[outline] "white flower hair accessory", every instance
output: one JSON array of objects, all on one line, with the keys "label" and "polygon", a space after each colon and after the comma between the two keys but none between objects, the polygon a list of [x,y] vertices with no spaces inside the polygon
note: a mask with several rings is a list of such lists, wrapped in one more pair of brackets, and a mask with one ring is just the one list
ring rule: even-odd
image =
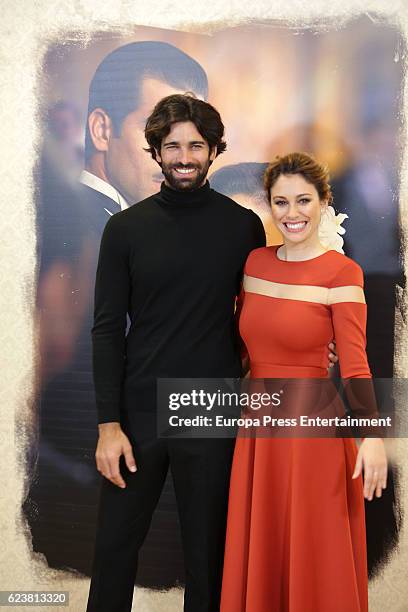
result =
[{"label": "white flower hair accessory", "polygon": [[331,206],[327,206],[324,212],[322,213],[319,228],[319,239],[323,246],[328,249],[332,249],[344,254],[343,246],[344,242],[342,235],[344,235],[346,231],[342,226],[343,221],[350,217],[346,214],[342,213],[336,214],[334,208]]}]

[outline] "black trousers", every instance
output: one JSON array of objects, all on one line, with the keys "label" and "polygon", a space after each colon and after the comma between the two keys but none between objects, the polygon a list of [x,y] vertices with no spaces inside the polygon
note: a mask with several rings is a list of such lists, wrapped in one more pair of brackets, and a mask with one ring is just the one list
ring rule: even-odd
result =
[{"label": "black trousers", "polygon": [[93,567],[88,603],[87,612],[130,612],[137,569],[138,554],[150,526],[152,515],[160,497],[169,466],[173,477],[180,522],[186,573],[184,612],[219,612],[230,473],[235,440],[228,439],[159,439],[143,432],[143,422],[138,426],[133,423],[130,431],[125,430],[131,441],[138,469],[136,473],[131,473],[121,463],[121,470],[127,485],[125,489],[120,489],[104,478],[102,483]]}]

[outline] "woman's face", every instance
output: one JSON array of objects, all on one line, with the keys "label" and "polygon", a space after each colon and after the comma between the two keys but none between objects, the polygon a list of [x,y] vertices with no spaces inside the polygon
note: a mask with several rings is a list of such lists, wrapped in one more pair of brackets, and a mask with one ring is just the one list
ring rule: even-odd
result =
[{"label": "woman's face", "polygon": [[283,235],[285,242],[296,244],[318,240],[318,230],[322,209],[327,203],[320,200],[318,193],[314,185],[306,181],[301,174],[291,175],[282,175],[276,181],[271,190],[271,203],[272,215],[276,225]]}]

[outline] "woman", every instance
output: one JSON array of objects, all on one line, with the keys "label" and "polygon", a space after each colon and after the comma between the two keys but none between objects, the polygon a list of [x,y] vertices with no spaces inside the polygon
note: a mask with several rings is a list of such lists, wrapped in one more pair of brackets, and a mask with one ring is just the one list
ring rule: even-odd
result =
[{"label": "woman", "polygon": [[[383,441],[379,438],[365,438],[358,451],[353,438],[237,438],[231,480],[221,608],[221,612],[361,612],[368,610],[368,596],[364,509],[364,498],[379,497],[386,486],[387,464]],[[248,256],[240,302],[240,332],[249,353],[251,378],[326,378],[326,344],[335,337],[342,379],[371,378],[365,350],[366,305],[364,300],[362,271],[357,264],[340,252],[325,249],[319,240],[319,223],[332,198],[326,169],[305,153],[292,153],[271,163],[265,173],[265,185],[271,204],[273,218],[284,239],[283,245],[257,249]]]}]

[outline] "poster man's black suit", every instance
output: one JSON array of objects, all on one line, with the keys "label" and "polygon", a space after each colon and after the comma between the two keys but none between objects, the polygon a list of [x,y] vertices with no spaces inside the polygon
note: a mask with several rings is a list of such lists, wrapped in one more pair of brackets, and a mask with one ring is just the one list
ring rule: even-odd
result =
[{"label": "poster man's black suit", "polygon": [[[71,187],[57,183],[46,175],[42,183],[39,213],[39,255],[40,265],[38,283],[40,293],[51,269],[61,269],[61,274],[69,274],[79,292],[71,292],[66,310],[68,317],[58,311],[59,303],[49,300],[46,308],[38,295],[38,307],[42,329],[52,334],[58,351],[58,337],[68,333],[71,337],[70,355],[63,367],[40,381],[39,395],[36,404],[39,414],[38,456],[32,458],[35,465],[33,481],[24,507],[31,527],[34,551],[44,553],[51,567],[70,567],[90,575],[100,477],[94,467],[94,451],[97,437],[92,376],[91,344],[89,334],[93,316],[93,286],[100,240],[104,227],[110,216],[121,210],[120,206],[107,196],[82,184]],[[53,290],[58,294],[58,273],[53,278]],[[52,353],[39,356],[45,362],[53,361]],[[55,320],[61,323],[54,329],[50,323]]]}]

